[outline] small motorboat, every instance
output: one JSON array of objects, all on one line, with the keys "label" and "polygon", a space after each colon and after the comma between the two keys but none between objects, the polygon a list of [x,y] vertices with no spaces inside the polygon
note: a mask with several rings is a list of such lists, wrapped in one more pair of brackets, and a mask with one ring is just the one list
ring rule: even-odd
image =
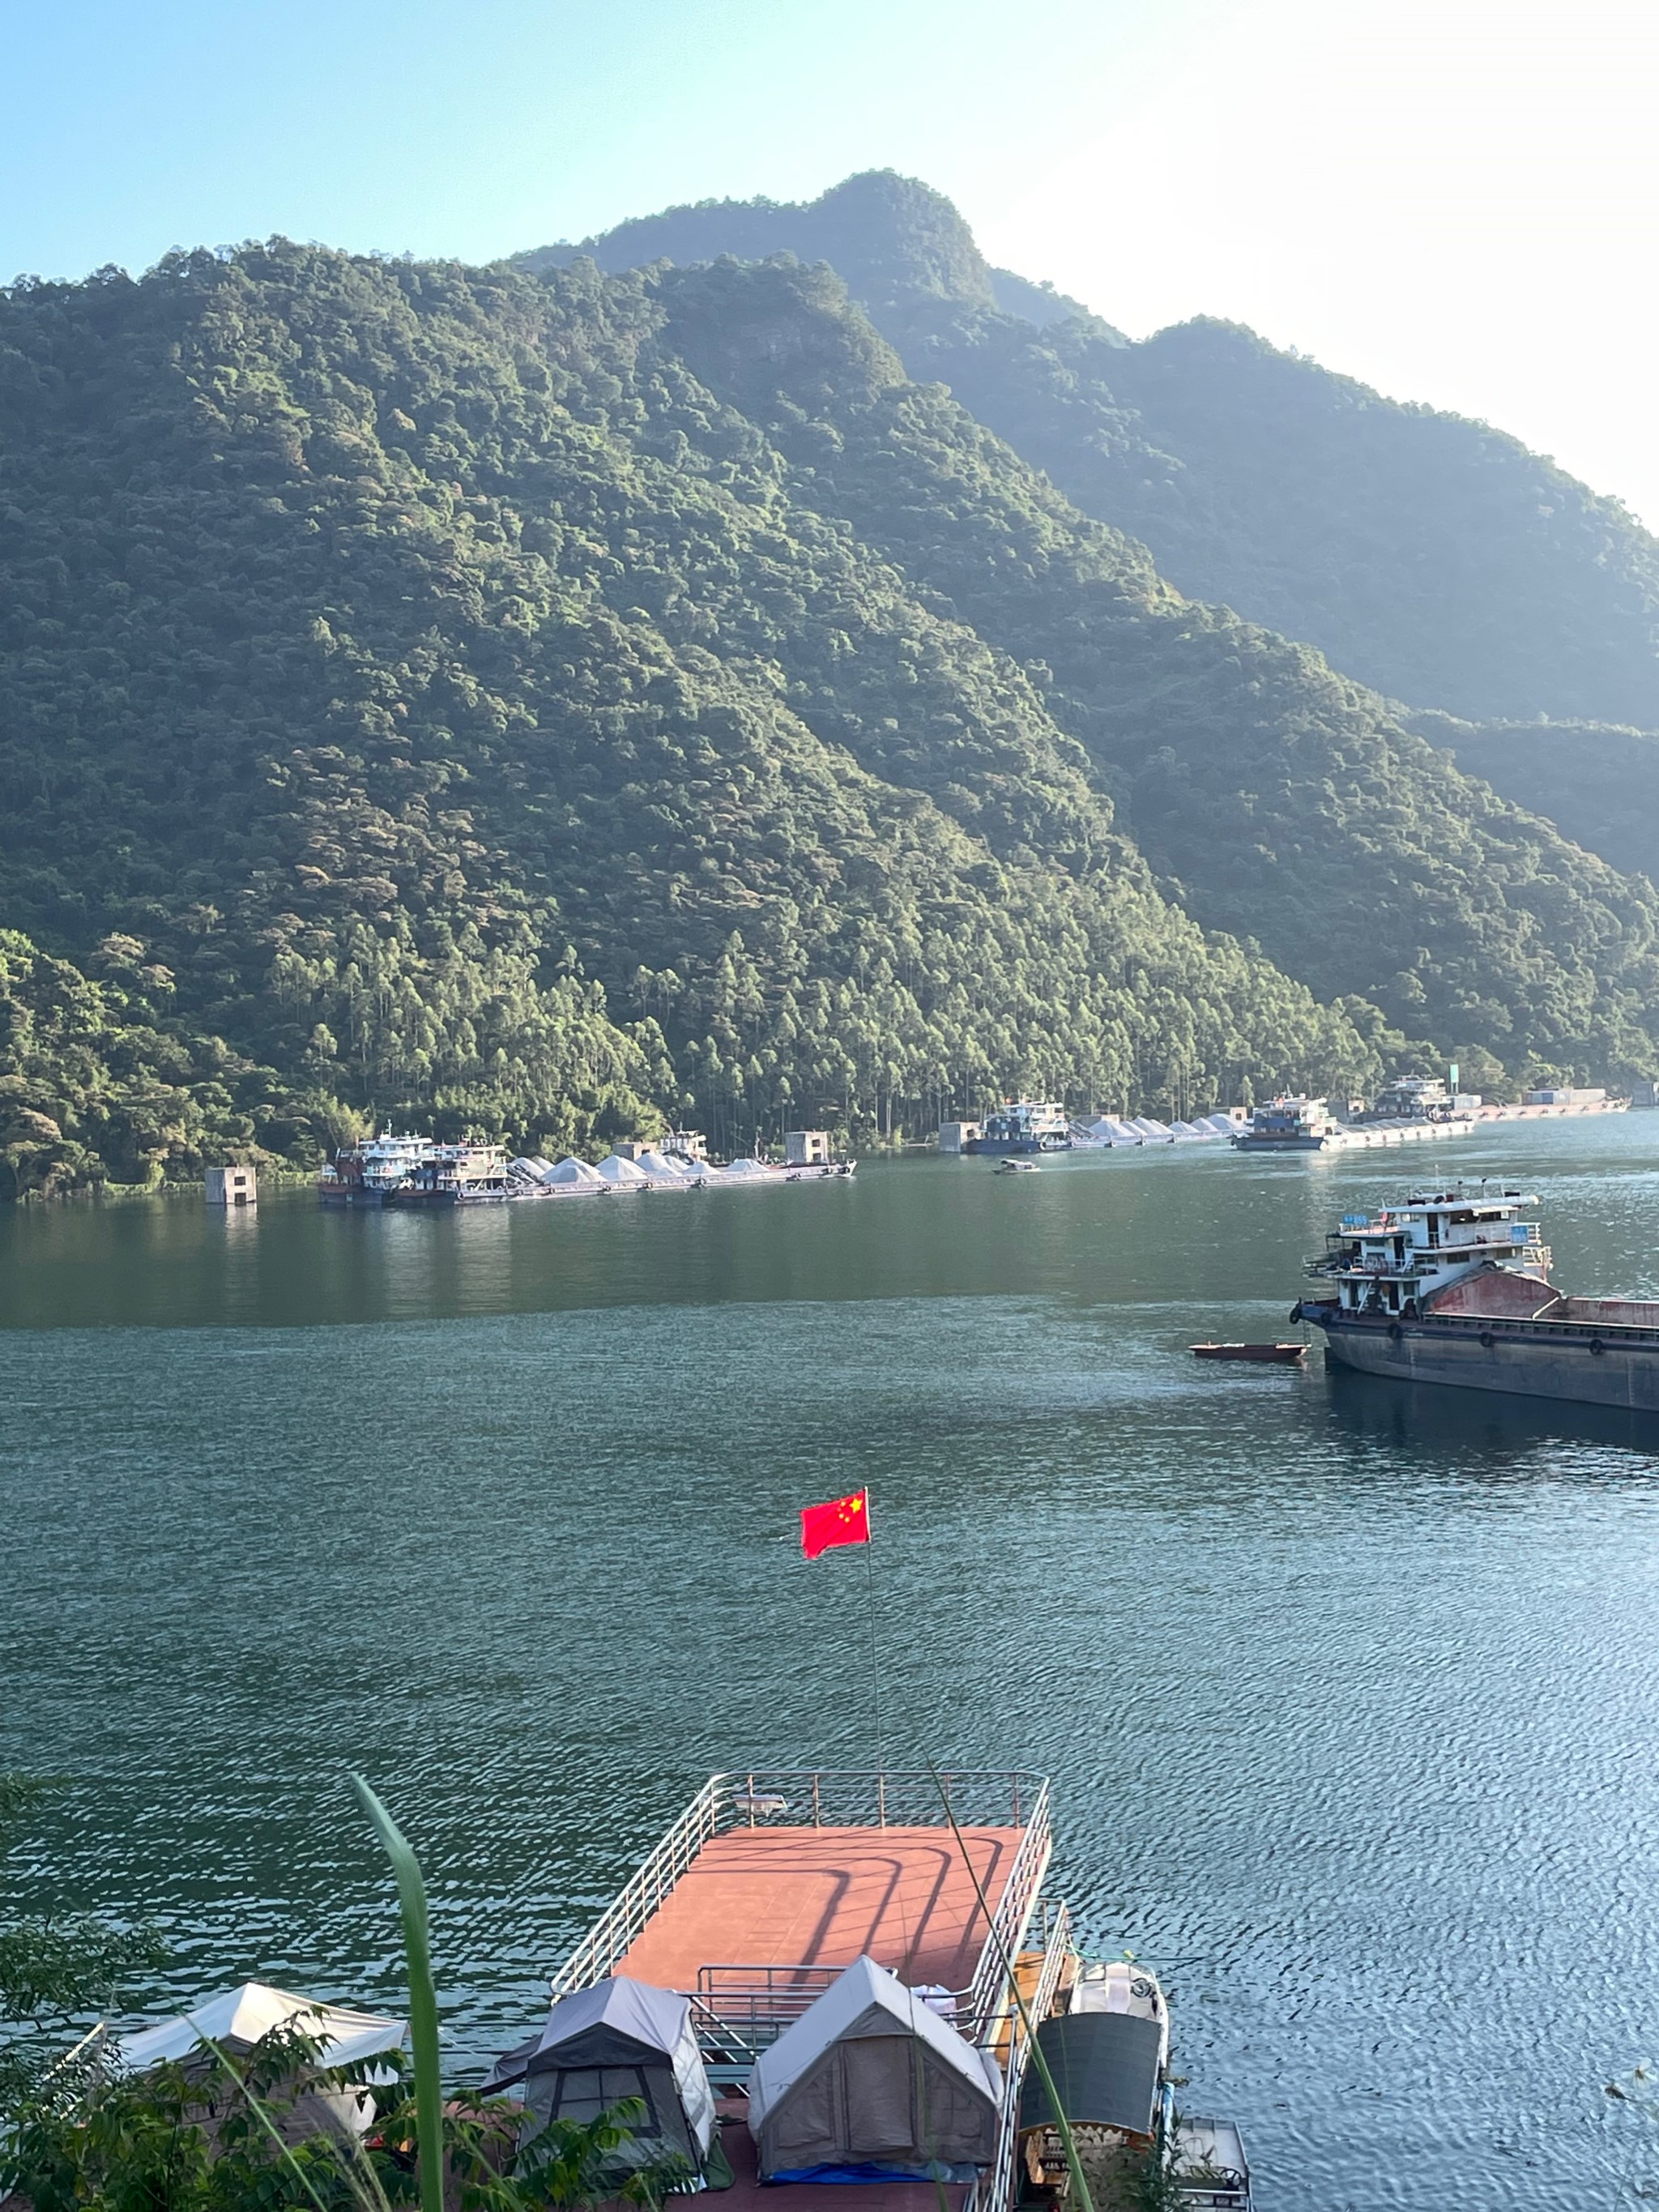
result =
[{"label": "small motorboat", "polygon": [[[1170,2099],[1167,2004],[1155,1974],[1127,1956],[1110,1962],[1079,1960],[1066,2008],[1038,2025],[1036,2042],[1048,2064],[1047,2075],[1027,2072],[1017,2119],[1024,2203],[1046,2204],[1054,2212],[1071,2212],[1069,2161],[1059,2122],[1066,2121],[1095,2203],[1125,2203],[1132,2170],[1154,2151],[1162,2111]],[[1056,2114],[1048,2092],[1051,2079],[1063,2111]]]},{"label": "small motorboat", "polygon": [[1031,1160],[1010,1158],[1005,1158],[1000,1161],[994,1172],[999,1174],[1031,1175],[1041,1172],[1037,1164]]},{"label": "small motorboat", "polygon": [[1190,1348],[1197,1358],[1285,1364],[1297,1363],[1304,1359],[1307,1346],[1300,1341],[1271,1342],[1209,1342],[1193,1345]]}]

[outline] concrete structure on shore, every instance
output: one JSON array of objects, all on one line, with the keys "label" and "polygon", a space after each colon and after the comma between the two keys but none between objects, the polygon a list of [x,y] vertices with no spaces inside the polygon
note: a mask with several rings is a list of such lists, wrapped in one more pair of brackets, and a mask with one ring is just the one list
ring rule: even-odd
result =
[{"label": "concrete structure on shore", "polygon": [[253,1167],[233,1164],[226,1166],[208,1169],[205,1179],[205,1200],[208,1204],[249,1208],[257,1206],[257,1176]]},{"label": "concrete structure on shore", "polygon": [[828,1164],[832,1159],[832,1146],[828,1133],[821,1131],[797,1130],[785,1133],[784,1140],[786,1165],[817,1165]]}]

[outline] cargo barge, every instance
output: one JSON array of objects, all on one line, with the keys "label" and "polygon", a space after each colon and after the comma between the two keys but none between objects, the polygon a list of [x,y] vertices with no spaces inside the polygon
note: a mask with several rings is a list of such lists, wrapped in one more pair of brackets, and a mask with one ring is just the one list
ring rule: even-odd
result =
[{"label": "cargo barge", "polygon": [[[1242,2148],[1223,2182],[1206,2135],[1187,2145],[1172,2112],[1167,2007],[1155,1976],[1136,1961],[1085,1961],[1073,1946],[1066,1908],[1044,1893],[1051,1850],[1047,1782],[1021,1772],[895,1773],[790,1770],[712,1777],[551,1978],[552,2007],[543,2027],[500,2060],[486,2088],[523,2087],[526,2134],[554,2117],[588,2116],[596,2089],[643,2097],[651,2116],[643,2133],[693,2170],[681,2188],[715,2187],[740,2212],[1008,2212],[1017,2203],[1057,2212],[1070,2174],[1029,2047],[1038,2042],[1093,2172],[1108,2184],[1152,2157],[1188,2203],[1249,2206]],[[1207,2122],[1231,2145],[1237,2130]]]},{"label": "cargo barge", "polygon": [[1233,1147],[1243,1152],[1319,1152],[1373,1149],[1467,1135],[1474,1131],[1474,1119],[1465,1113],[1370,1120],[1357,1124],[1340,1123],[1322,1103],[1300,1097],[1279,1098],[1255,1109],[1249,1125],[1232,1137]]},{"label": "cargo barge", "polygon": [[507,1164],[501,1146],[466,1142],[447,1144],[411,1134],[398,1136],[388,1131],[337,1152],[319,1176],[319,1196],[324,1206],[374,1210],[394,1206],[429,1211],[506,1200],[509,1193]]},{"label": "cargo barge", "polygon": [[1421,1190],[1375,1215],[1345,1215],[1322,1256],[1307,1263],[1308,1274],[1334,1286],[1331,1295],[1299,1300],[1291,1316],[1322,1330],[1328,1358],[1361,1371],[1413,1381],[1659,1412],[1659,1300],[1566,1296],[1549,1280],[1552,1255],[1530,1214],[1538,1203],[1531,1194],[1481,1184]]},{"label": "cargo barge", "polygon": [[1008,1103],[986,1118],[980,1133],[962,1142],[959,1149],[969,1154],[1018,1156],[1055,1152],[1072,1149],[1073,1135],[1070,1118],[1061,1103],[1039,1103],[1024,1098]]}]

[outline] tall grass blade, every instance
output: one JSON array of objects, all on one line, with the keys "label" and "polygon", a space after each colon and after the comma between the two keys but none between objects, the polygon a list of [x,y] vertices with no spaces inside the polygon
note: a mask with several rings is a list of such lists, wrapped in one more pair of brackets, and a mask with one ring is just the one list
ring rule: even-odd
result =
[{"label": "tall grass blade", "polygon": [[362,1776],[354,1772],[350,1777],[360,1802],[374,1826],[392,1867],[398,1893],[407,1963],[411,2043],[416,2087],[418,2177],[421,2212],[443,2212],[445,2154],[437,2007],[431,1962],[428,1919],[423,1880],[413,1850],[373,1789]]}]

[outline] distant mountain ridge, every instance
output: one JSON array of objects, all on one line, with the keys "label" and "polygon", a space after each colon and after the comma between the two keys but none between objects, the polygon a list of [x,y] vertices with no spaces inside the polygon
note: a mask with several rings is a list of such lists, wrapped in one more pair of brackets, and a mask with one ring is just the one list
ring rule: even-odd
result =
[{"label": "distant mountain ridge", "polygon": [[875,313],[925,296],[1000,311],[1041,325],[1088,312],[1052,288],[987,264],[966,222],[947,198],[918,181],[881,170],[853,176],[811,203],[706,201],[628,221],[581,243],[551,245],[515,256],[516,264],[534,272],[565,266],[585,256],[613,274],[665,259],[684,265],[722,257],[757,261],[787,253],[802,261],[832,264],[866,309]]},{"label": "distant mountain ridge", "polygon": [[583,252],[613,271],[664,257],[680,264],[787,253],[834,265],[920,381],[936,378],[1087,513],[1140,539],[1180,590],[1318,647],[1336,666],[1387,696],[1476,720],[1579,720],[1659,727],[1659,544],[1618,502],[1600,497],[1500,431],[1424,407],[1400,404],[1230,325],[1200,319],[1133,344],[1095,316],[988,269],[951,203],[927,186],[883,171],[850,179],[810,204],[720,202],[631,222],[583,243],[522,256],[531,268]]}]

